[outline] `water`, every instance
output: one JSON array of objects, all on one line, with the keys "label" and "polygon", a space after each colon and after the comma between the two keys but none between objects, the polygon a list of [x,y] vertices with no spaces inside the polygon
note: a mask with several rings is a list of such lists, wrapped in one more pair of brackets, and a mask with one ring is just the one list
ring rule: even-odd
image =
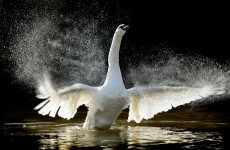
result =
[{"label": "water", "polygon": [[21,115],[14,114],[14,117],[8,120],[9,121],[1,125],[1,143],[8,148],[39,149],[78,149],[82,148],[107,149],[173,149],[208,149],[217,150],[226,149],[230,146],[227,141],[229,136],[229,115],[215,111],[200,110],[195,113],[170,111],[169,113],[163,113],[159,115],[154,119],[142,122],[141,124],[127,123],[126,119],[128,110],[126,110],[121,114],[116,122],[110,130],[99,131],[97,130],[83,130],[82,126],[86,112],[83,108],[78,114],[78,118],[76,117],[69,121],[63,119],[57,118],[52,119],[44,117],[40,117],[33,113],[27,113],[25,119],[20,122],[11,122]]}]

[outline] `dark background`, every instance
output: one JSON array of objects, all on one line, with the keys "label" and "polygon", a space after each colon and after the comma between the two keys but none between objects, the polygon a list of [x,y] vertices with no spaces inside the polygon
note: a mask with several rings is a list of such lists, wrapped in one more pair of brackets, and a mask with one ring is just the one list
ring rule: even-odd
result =
[{"label": "dark background", "polygon": [[[162,2],[139,0],[126,0],[104,1],[98,1],[100,6],[103,6],[109,15],[108,24],[112,23],[117,16],[118,9],[127,10],[122,19],[113,22],[118,23],[126,23],[130,25],[130,29],[126,35],[126,39],[135,44],[134,52],[146,50],[143,54],[147,55],[151,54],[151,48],[155,46],[161,46],[170,47],[183,54],[192,53],[212,58],[223,64],[229,61],[229,57],[228,53],[229,49],[229,9],[227,4],[223,3],[210,2],[204,3],[182,2],[178,3],[172,2]],[[15,20],[21,21],[25,20],[24,15],[31,10],[35,9],[47,11],[47,9],[55,11],[57,6],[51,6],[54,4],[61,5],[60,12],[67,14],[72,13],[79,4],[79,3],[83,5],[85,9],[88,9],[94,13],[93,8],[90,8],[92,1],[74,1],[53,1],[49,2],[45,1],[30,1],[16,0],[12,1],[4,0],[0,0],[0,13],[1,55],[0,66],[1,70],[0,75],[1,81],[1,114],[18,110],[19,109],[32,110],[32,108],[38,101],[34,98],[35,94],[31,88],[17,81],[10,69],[11,62],[6,58],[11,56],[9,49],[11,40],[15,34]],[[126,55],[130,55],[131,51],[125,51]],[[127,20],[124,19],[127,14]]]}]

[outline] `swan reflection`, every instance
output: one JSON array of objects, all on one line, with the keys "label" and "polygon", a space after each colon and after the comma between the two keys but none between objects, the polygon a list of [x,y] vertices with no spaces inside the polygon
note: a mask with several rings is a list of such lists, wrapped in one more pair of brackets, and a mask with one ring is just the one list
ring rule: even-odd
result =
[{"label": "swan reflection", "polygon": [[76,124],[63,124],[56,126],[51,126],[44,128],[37,128],[27,126],[29,130],[34,130],[35,134],[43,137],[38,141],[41,149],[53,149],[57,148],[62,149],[67,149],[81,147],[105,147],[103,148],[112,147],[116,147],[122,145],[126,146],[126,148],[130,148],[138,146],[160,145],[175,144],[184,144],[184,147],[188,147],[193,145],[195,143],[201,143],[205,141],[213,142],[217,145],[221,145],[223,140],[221,134],[217,132],[194,132],[180,129],[172,128],[151,127],[145,126],[130,126],[126,127],[122,126],[115,126],[111,128],[113,129],[100,131],[101,130],[84,130],[80,127],[81,125],[76,126]]}]

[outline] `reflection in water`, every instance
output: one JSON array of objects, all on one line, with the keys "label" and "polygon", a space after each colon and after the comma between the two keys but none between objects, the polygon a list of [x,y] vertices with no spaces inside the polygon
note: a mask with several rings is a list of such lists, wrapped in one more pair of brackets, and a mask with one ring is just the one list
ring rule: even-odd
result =
[{"label": "reflection in water", "polygon": [[[59,124],[51,122],[34,122],[32,123],[23,123],[25,124],[13,123],[15,124],[9,123],[4,125],[8,132],[13,131],[15,132],[15,128],[21,129],[17,133],[24,136],[30,137],[35,136],[39,137],[37,140],[40,149],[67,149],[81,147],[90,147],[111,148],[115,148],[120,146],[124,146],[121,148],[147,148],[157,146],[159,147],[167,145],[176,147],[177,148],[182,148],[195,149],[199,148],[212,149],[222,149],[223,142],[223,138],[220,132],[194,132],[182,129],[165,127],[165,128],[158,127],[140,126],[124,126],[118,124],[111,129],[102,131],[94,130],[84,130],[81,128],[82,124],[69,123],[65,123]],[[14,134],[15,139],[19,134]]]},{"label": "reflection in water", "polygon": [[222,138],[218,133],[214,132],[203,132],[201,133],[175,129],[169,128],[149,127],[133,127],[129,128],[129,135],[128,139],[129,141],[129,145],[133,145],[138,144],[143,146],[148,145],[170,144],[185,144],[185,147],[189,147],[193,146],[193,144],[205,141],[215,141],[216,146],[221,144]]},{"label": "reflection in water", "polygon": [[[82,125],[86,112],[83,111],[79,113],[78,117],[68,121],[62,119],[46,117],[42,118],[38,118],[37,115],[30,114],[20,114],[27,117],[20,124],[17,120],[22,120],[19,114],[11,114],[4,117],[7,118],[14,117],[5,122],[12,122],[0,125],[0,142],[9,147],[7,149],[20,149],[18,148],[27,149],[65,149],[92,148],[105,149],[107,148],[118,149],[191,149],[214,150],[225,149],[229,150],[229,139],[230,119],[228,114],[215,111],[207,111],[203,110],[195,113],[176,111],[160,114],[151,120],[144,121],[138,125],[132,122],[127,124],[127,111],[123,112],[119,117],[113,127],[109,130],[100,131],[96,130],[83,130]],[[11,123],[15,121],[17,123]]]},{"label": "reflection in water", "polygon": [[[44,137],[39,140],[39,145],[40,143],[42,149],[53,149],[58,146],[59,148],[64,149],[68,149],[74,147],[94,147],[98,146],[103,147],[114,147],[120,144],[125,143],[127,139],[127,134],[126,136],[127,129],[118,128],[114,128],[110,130],[101,131],[95,130],[83,130],[82,128],[75,124],[62,124],[58,126],[53,126],[53,129],[51,128],[43,130],[44,129],[36,131],[36,129],[32,129],[34,130],[29,132],[37,132],[34,134],[40,135],[44,135],[42,136]],[[32,128],[28,128],[29,131]],[[51,132],[46,132],[48,130]]]}]

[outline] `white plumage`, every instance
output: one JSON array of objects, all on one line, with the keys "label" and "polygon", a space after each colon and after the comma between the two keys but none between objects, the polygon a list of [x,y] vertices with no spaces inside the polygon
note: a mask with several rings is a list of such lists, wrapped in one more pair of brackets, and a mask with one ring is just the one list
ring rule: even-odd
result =
[{"label": "white plumage", "polygon": [[78,83],[71,86],[58,89],[54,87],[50,79],[49,75],[45,75],[43,80],[38,87],[38,93],[37,98],[41,99],[45,99],[44,101],[35,107],[35,110],[40,109],[37,113],[54,117],[58,114],[61,118],[72,119],[77,112],[77,108],[83,104],[88,107],[88,114],[82,128],[96,128],[103,129],[110,128],[122,111],[130,105],[128,121],[134,120],[135,122],[139,123],[144,119],[149,119],[154,117],[154,115],[163,111],[167,111],[173,107],[176,107],[195,100],[215,94],[220,94],[224,93],[224,89],[217,89],[211,86],[201,87],[202,88],[186,87],[172,87],[166,86],[156,87],[158,86],[141,87],[137,86],[130,89],[125,88],[122,78],[119,63],[119,52],[122,38],[129,26],[122,24],[117,28],[113,37],[108,60],[109,65],[107,75],[104,84],[99,87],[94,87]]}]

